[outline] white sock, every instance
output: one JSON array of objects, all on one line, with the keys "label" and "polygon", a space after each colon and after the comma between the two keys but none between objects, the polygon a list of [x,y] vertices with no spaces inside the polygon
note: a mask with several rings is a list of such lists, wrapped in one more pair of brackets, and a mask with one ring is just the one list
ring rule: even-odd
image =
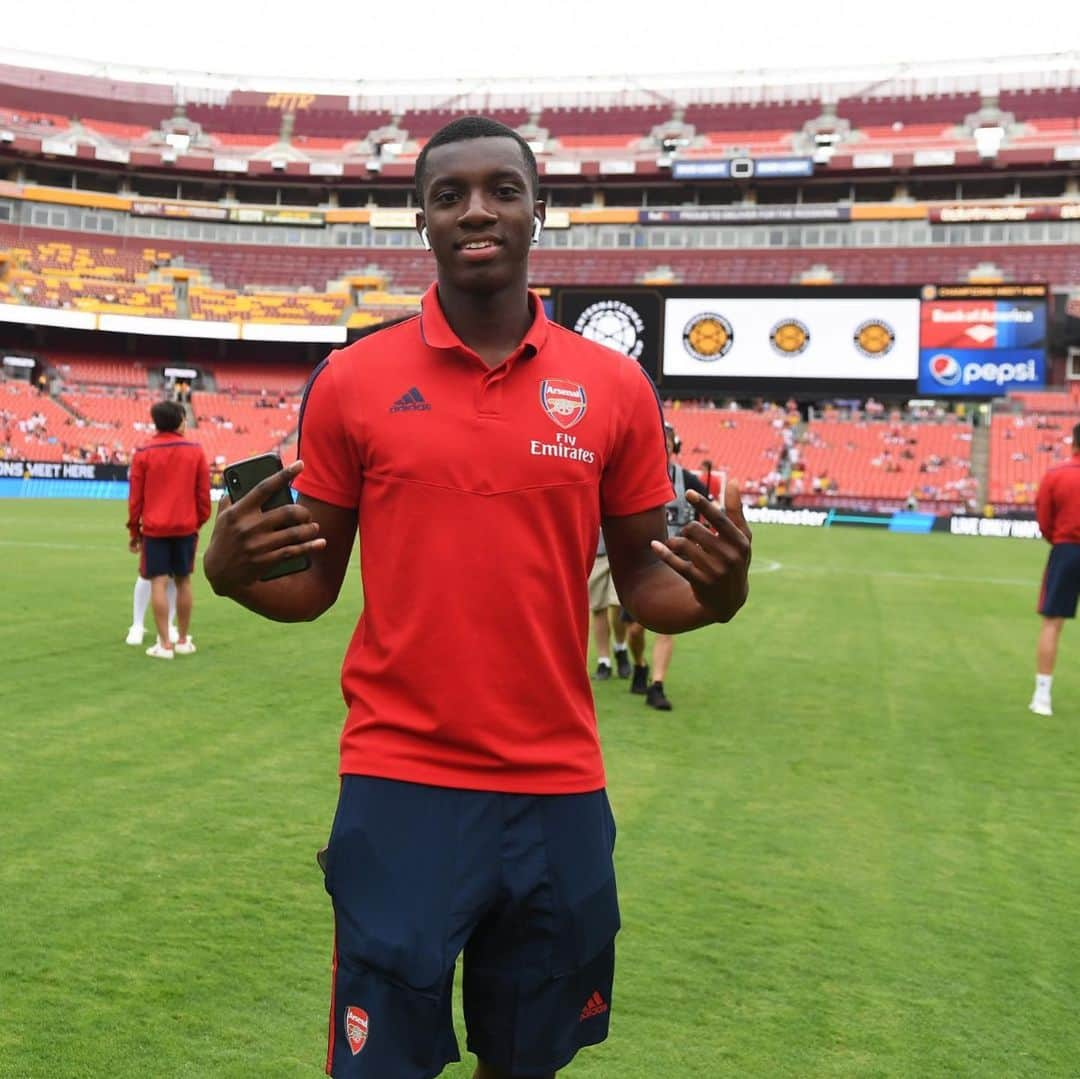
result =
[{"label": "white sock", "polygon": [[133,597],[133,627],[144,627],[146,614],[151,600],[151,581],[138,575],[135,583]]},{"label": "white sock", "polygon": [[614,650],[616,654],[626,653],[628,650],[628,646],[624,643],[620,644],[615,642],[614,646]]},{"label": "white sock", "polygon": [[1051,690],[1053,675],[1036,674],[1036,682],[1035,697],[1042,699],[1049,700],[1051,696]]},{"label": "white sock", "polygon": [[167,583],[167,592],[169,612],[168,619],[170,626],[175,626],[176,622],[176,587],[174,579],[170,577]]},{"label": "white sock", "polygon": [[609,657],[598,657],[598,664],[602,666],[611,667],[611,661]]}]

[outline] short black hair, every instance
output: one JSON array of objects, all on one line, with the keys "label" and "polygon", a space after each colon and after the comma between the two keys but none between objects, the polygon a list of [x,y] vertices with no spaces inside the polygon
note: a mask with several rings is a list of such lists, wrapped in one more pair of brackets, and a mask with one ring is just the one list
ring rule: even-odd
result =
[{"label": "short black hair", "polygon": [[185,412],[181,405],[173,401],[160,401],[151,406],[151,417],[158,431],[163,433],[174,432],[178,430],[185,418]]},{"label": "short black hair", "polygon": [[441,145],[481,138],[509,138],[517,142],[521,150],[534,199],[538,196],[540,186],[538,168],[534,153],[528,143],[520,134],[501,122],[482,116],[466,115],[451,122],[441,128],[430,137],[416,160],[414,176],[414,184],[419,206],[424,207],[424,170],[429,151]]}]

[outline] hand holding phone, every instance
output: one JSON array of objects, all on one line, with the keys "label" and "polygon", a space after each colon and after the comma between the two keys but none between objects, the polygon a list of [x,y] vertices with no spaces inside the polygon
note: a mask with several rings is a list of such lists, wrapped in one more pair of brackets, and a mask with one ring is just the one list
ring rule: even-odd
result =
[{"label": "hand holding phone", "polygon": [[325,540],[318,538],[318,527],[307,508],[294,503],[289,484],[304,466],[298,461],[284,469],[277,454],[265,454],[226,466],[224,476],[228,498],[221,501],[214,531],[204,559],[206,576],[217,594],[232,595],[256,581],[268,581],[285,575],[304,571],[311,566],[308,552],[325,546]]}]

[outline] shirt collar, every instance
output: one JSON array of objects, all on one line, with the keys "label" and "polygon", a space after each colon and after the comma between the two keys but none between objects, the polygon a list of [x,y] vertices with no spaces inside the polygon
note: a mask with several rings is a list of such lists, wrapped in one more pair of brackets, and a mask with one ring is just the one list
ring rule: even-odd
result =
[{"label": "shirt collar", "polygon": [[[472,350],[463,343],[447,321],[438,297],[437,284],[433,283],[422,297],[420,321],[421,335],[426,344],[434,348],[463,350],[471,354]],[[532,322],[517,350],[527,356],[535,355],[542,349],[548,337],[549,325],[541,298],[533,290],[528,290],[529,303],[533,316]]]}]

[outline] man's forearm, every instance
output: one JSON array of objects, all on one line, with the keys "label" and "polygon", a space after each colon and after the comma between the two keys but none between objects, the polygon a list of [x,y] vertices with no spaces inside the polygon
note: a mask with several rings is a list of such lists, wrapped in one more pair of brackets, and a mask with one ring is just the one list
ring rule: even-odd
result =
[{"label": "man's forearm", "polygon": [[267,619],[287,623],[311,621],[317,618],[332,605],[337,596],[327,597],[313,581],[311,570],[267,581],[260,581],[239,588],[226,597]]},{"label": "man's forearm", "polygon": [[687,581],[660,562],[638,573],[626,595],[621,597],[624,605],[634,618],[647,629],[657,633],[676,634],[697,629],[717,621],[716,616],[700,604]]}]

